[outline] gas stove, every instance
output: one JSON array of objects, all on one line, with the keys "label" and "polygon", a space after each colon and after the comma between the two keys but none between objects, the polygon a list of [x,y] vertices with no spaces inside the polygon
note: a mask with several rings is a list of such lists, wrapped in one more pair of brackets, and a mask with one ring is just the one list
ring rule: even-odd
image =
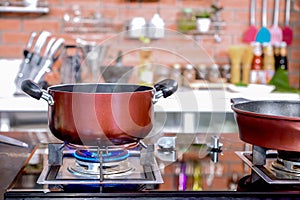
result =
[{"label": "gas stove", "polygon": [[[29,155],[21,168],[15,167],[18,173],[14,173],[4,166],[0,166],[1,170],[5,169],[8,176],[15,177],[5,188],[4,199],[94,199],[129,199],[133,198],[162,199],[175,199],[188,198],[197,199],[216,198],[231,199],[238,198],[253,199],[298,197],[300,193],[298,174],[292,178],[288,176],[281,178],[277,174],[277,159],[280,164],[285,163],[286,152],[279,152],[279,159],[277,150],[268,150],[253,146],[252,151],[243,151],[246,145],[240,141],[236,134],[223,134],[219,137],[213,137],[210,143],[193,143],[188,146],[183,145],[184,140],[202,141],[202,134],[197,135],[179,134],[174,135],[166,134],[159,143],[136,143],[123,147],[107,147],[103,146],[93,147],[74,146],[61,143],[58,141],[46,143],[34,142],[34,145],[30,143]],[[22,153],[22,148],[11,148],[0,144],[0,151],[8,153],[0,155],[1,160],[5,154],[5,159],[15,164],[15,156]],[[21,138],[26,141],[28,137],[35,141],[42,136],[35,138],[33,133],[20,133]],[[10,155],[10,151],[18,152]],[[260,171],[266,174],[261,176]],[[291,162],[296,162],[293,158]],[[295,164],[292,168],[297,168]]]},{"label": "gas stove", "polygon": [[[264,190],[279,191],[300,191],[300,161],[299,152],[294,152],[288,151],[267,149],[259,146],[253,145],[252,151],[239,151],[235,153],[252,169],[251,175],[243,178],[240,182],[240,188],[238,189],[245,190],[243,189],[252,190],[258,190],[259,188]],[[264,187],[260,186],[264,185]]]},{"label": "gas stove", "polygon": [[[154,149],[153,145],[148,145],[147,148],[143,148],[136,144],[129,148],[119,147],[75,147],[70,145],[57,143],[52,143],[48,144],[40,144],[35,147],[26,165],[36,167],[37,176],[36,186],[30,189],[31,193],[43,191],[45,193],[63,191],[63,192],[78,191],[84,192],[89,191],[102,192],[100,191],[126,190],[128,191],[132,189],[138,191],[145,188],[148,189],[154,188],[156,184],[162,184],[163,180],[153,155]],[[8,191],[12,192],[21,190],[25,188],[18,188],[18,183],[23,183],[24,174],[26,174],[26,166],[25,169],[21,170],[14,182],[17,183],[11,185]],[[43,167],[39,168],[39,163],[43,163]]]}]

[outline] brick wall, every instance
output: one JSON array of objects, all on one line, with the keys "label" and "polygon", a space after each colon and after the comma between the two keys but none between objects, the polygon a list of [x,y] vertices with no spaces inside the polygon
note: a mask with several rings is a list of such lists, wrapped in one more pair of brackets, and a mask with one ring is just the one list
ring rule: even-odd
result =
[{"label": "brick wall", "polygon": [[[183,7],[200,8],[206,8],[218,1],[214,0],[165,0],[153,1],[105,0],[48,0],[50,11],[48,14],[32,14],[0,13],[0,58],[22,58],[22,51],[31,31],[47,30],[58,36],[64,37],[68,43],[74,43],[75,38],[78,37],[103,41],[104,40],[114,38],[113,49],[117,50],[120,46],[130,48],[140,45],[139,41],[126,40],[117,35],[122,28],[122,24],[133,17],[140,16],[150,19],[155,12],[159,9],[162,17],[165,21],[168,29],[176,30],[176,17]],[[249,24],[249,0],[219,0],[218,5],[225,7],[221,13],[221,18],[226,22],[226,26],[222,29],[221,34],[222,41],[218,43],[215,42],[212,35],[203,36],[196,38],[189,36],[186,38],[182,37],[170,37],[154,42],[160,46],[171,48],[179,49],[184,55],[188,55],[190,62],[197,64],[205,61],[201,60],[210,57],[213,62],[222,64],[229,62],[227,51],[229,45],[236,44],[241,44],[243,34]],[[78,33],[65,31],[65,24],[62,16],[71,9],[75,5],[79,5],[84,16],[93,13],[100,13],[107,18],[111,19],[111,22],[114,26],[114,30],[105,33],[101,32]],[[293,87],[299,87],[300,61],[300,21],[298,20],[300,16],[300,0],[292,0],[291,16],[291,20],[290,24],[294,32],[294,37],[293,44],[288,49],[290,80]],[[171,64],[177,61],[174,57],[170,60],[170,55],[165,53],[158,56],[158,61],[167,64]],[[273,17],[273,1],[268,1],[268,26],[271,26]],[[280,0],[280,8],[279,25],[283,26],[284,16],[284,0]],[[261,12],[261,0],[257,0],[257,4],[256,15],[257,25],[260,26]],[[201,52],[199,52],[199,46],[195,48],[195,45],[187,45],[188,39],[201,46]],[[125,62],[131,63],[135,58],[128,57]],[[198,57],[203,54],[208,56]]]}]

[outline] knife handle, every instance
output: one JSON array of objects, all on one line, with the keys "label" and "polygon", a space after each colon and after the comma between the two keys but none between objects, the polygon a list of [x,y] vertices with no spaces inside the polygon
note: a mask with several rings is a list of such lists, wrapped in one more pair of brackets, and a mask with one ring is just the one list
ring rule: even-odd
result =
[{"label": "knife handle", "polygon": [[37,32],[32,32],[30,36],[26,46],[25,49],[25,50],[30,51],[31,47],[32,47],[33,41],[37,34]]},{"label": "knife handle", "polygon": [[39,36],[37,40],[33,51],[34,51],[35,54],[40,54],[40,52],[42,48],[47,40],[47,39],[51,34],[50,32],[46,31],[42,31],[42,32]]}]

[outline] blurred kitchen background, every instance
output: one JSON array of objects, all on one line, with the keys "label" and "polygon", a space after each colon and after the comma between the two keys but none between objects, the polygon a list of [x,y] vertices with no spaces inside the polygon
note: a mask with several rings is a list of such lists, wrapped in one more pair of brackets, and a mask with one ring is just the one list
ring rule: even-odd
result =
[{"label": "blurred kitchen background", "polygon": [[[0,58],[23,58],[22,52],[30,34],[33,31],[47,30],[57,36],[65,39],[67,44],[73,44],[77,37],[92,39],[99,41],[107,39],[122,31],[126,23],[136,17],[143,17],[147,20],[151,19],[155,13],[159,12],[161,18],[164,20],[166,29],[178,30],[177,21],[180,14],[187,8],[196,10],[201,9],[208,9],[212,5],[223,8],[220,12],[219,20],[225,23],[220,25],[220,35],[221,41],[217,42],[214,37],[214,32],[198,35],[188,35],[191,37],[195,36],[196,41],[200,43],[206,50],[211,57],[219,64],[229,63],[228,48],[230,45],[242,43],[243,35],[249,26],[249,22],[250,0],[155,0],[113,0],[109,1],[101,0],[88,0],[84,1],[76,0],[42,0],[38,1],[38,6],[46,9],[38,9],[31,12],[22,11],[22,9],[13,10],[10,12],[5,12],[5,2],[20,2],[18,1],[9,1],[1,0],[2,4],[0,12]],[[296,88],[299,87],[299,66],[300,60],[299,31],[300,23],[299,19],[300,15],[300,0],[291,0],[291,10],[290,25],[294,33],[293,43],[288,47],[290,79],[291,85]],[[198,55],[189,46],[185,47],[185,41],[169,38],[163,38],[158,42],[168,46],[172,44],[179,46],[188,54],[199,64],[197,59]],[[268,15],[267,19],[268,27],[272,25],[273,21],[274,1],[268,0]],[[261,8],[262,4],[261,0],[256,0],[256,25],[259,29],[261,25]],[[285,6],[285,0],[280,0],[279,23],[280,28],[284,26]],[[86,19],[86,28],[77,28],[76,19],[73,25],[69,23],[76,16],[79,24],[81,17]],[[167,58],[160,58],[161,62],[164,62],[170,65],[174,64],[173,60],[169,59],[167,54]],[[120,39],[120,44],[125,46],[133,41]],[[101,25],[103,17],[105,20],[105,28]],[[7,68],[7,66],[1,66],[1,68]]]}]

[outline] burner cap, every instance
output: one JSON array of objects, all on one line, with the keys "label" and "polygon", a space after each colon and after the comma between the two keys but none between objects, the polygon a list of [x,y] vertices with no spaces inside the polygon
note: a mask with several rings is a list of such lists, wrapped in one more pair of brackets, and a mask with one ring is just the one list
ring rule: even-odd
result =
[{"label": "burner cap", "polygon": [[[97,149],[77,149],[74,153],[74,157],[78,160],[86,162],[99,163],[100,161],[100,155]],[[116,150],[110,149],[107,151],[102,151],[102,162],[105,163],[114,162],[118,162],[126,159],[129,157],[129,153],[127,150],[123,149],[119,150],[121,149]]]}]

